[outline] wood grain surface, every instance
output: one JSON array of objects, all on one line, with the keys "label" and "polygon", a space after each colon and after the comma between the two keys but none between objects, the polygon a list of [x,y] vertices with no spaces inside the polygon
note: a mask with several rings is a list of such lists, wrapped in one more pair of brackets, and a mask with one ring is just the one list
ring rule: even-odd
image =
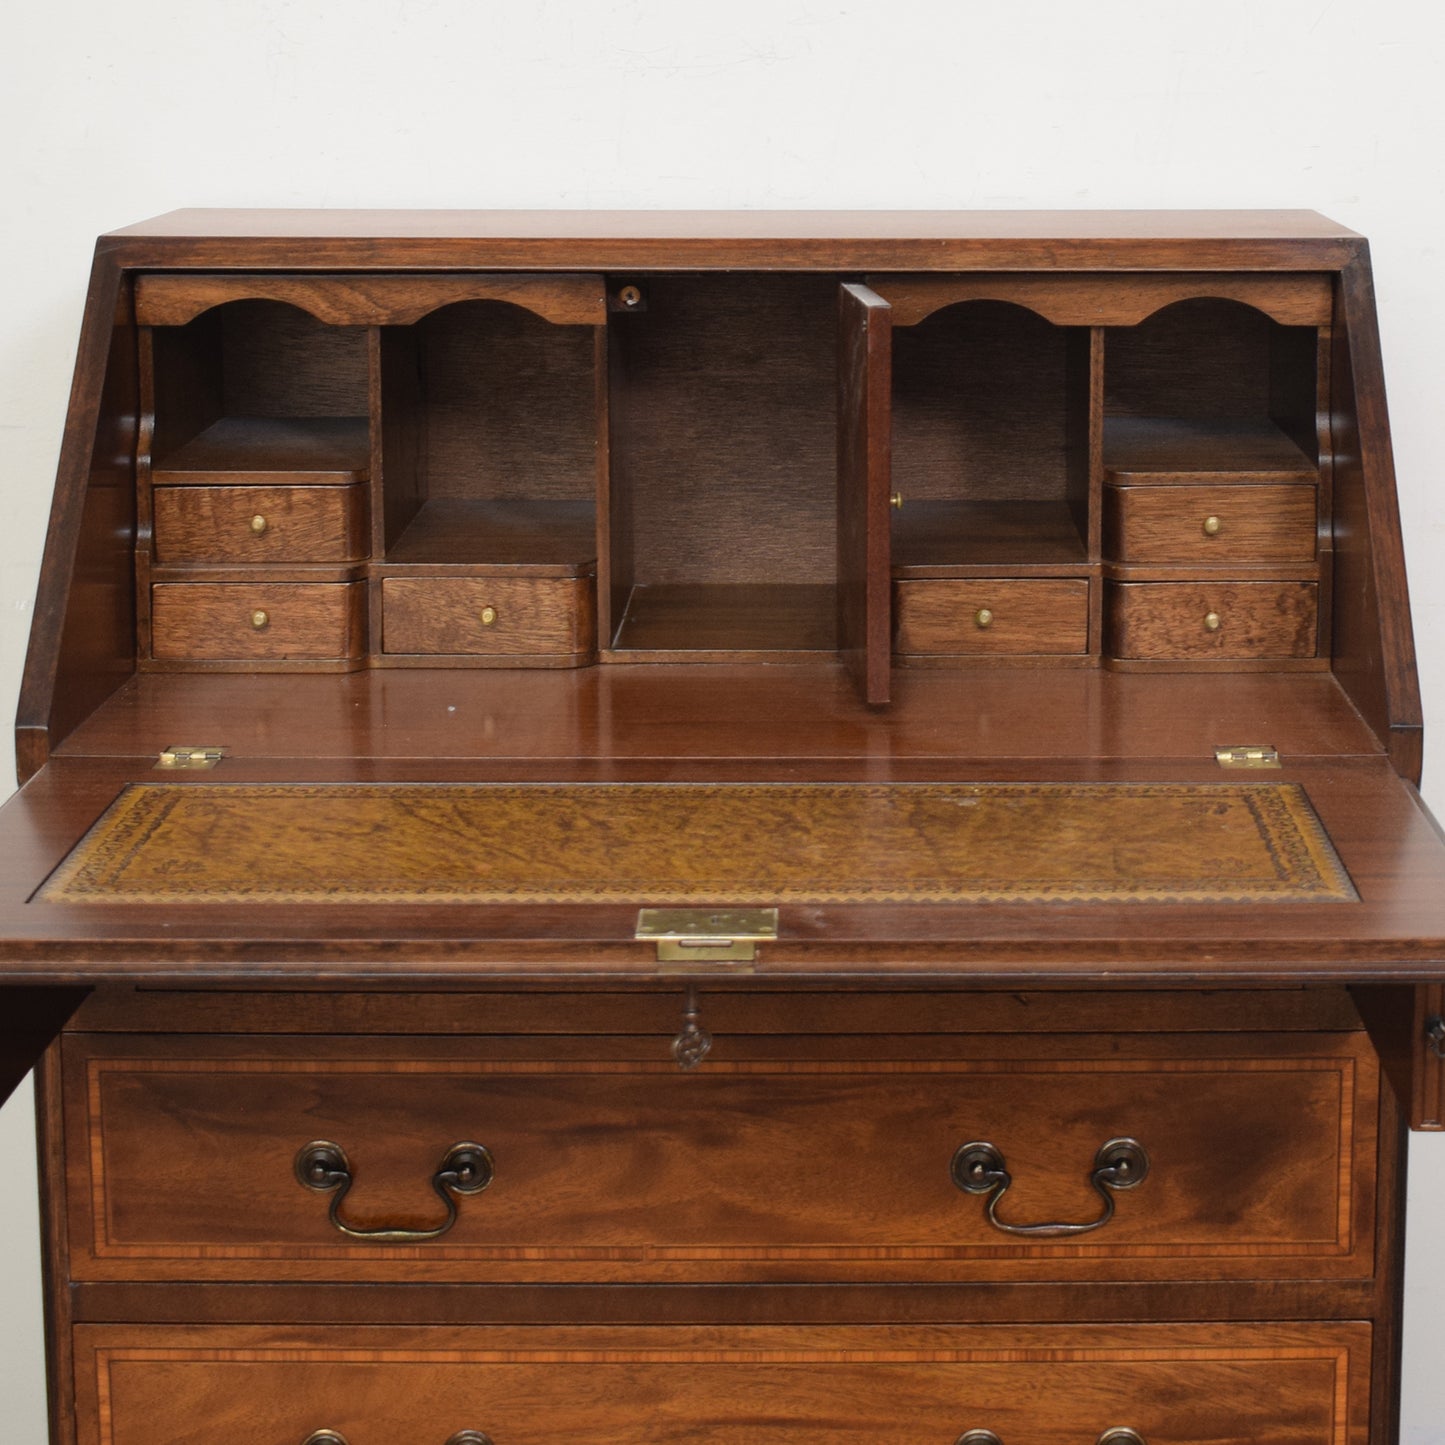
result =
[{"label": "wood grain surface", "polygon": [[382,326],[411,324],[443,306],[471,300],[502,301],[528,309],[556,324],[595,325],[605,320],[605,288],[601,277],[553,275],[345,275],[325,276],[172,274],[143,276],[137,288],[136,307],[140,325],[184,325],[209,308],[239,299],[263,298],[299,307],[329,325]]},{"label": "wood grain surface", "polygon": [[[1224,580],[1202,580],[1185,582],[1110,582],[1106,584],[1107,648],[1115,657],[1144,659],[1265,659],[1306,658],[1315,655],[1318,635],[1318,585],[1311,582],[1251,582]],[[1211,630],[1205,618],[1218,618],[1218,626]]]}]

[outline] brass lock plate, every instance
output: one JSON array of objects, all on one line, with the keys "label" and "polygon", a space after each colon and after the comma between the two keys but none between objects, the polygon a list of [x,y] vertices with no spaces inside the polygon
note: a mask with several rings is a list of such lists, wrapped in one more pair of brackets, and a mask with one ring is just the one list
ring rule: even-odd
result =
[{"label": "brass lock plate", "polygon": [[644,908],[639,911],[635,934],[638,941],[655,942],[659,963],[751,962],[755,960],[757,943],[777,940],[778,934],[778,908],[735,909],[719,908]]}]

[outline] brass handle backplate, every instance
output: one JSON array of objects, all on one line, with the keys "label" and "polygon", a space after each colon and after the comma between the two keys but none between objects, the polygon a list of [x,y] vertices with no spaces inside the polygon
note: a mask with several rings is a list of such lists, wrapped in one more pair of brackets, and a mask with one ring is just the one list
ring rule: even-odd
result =
[{"label": "brass handle backplate", "polygon": [[323,1139],[303,1146],[296,1156],[294,1167],[297,1180],[308,1189],[332,1193],[328,1219],[336,1230],[349,1238],[382,1243],[409,1243],[435,1239],[448,1232],[456,1222],[458,1215],[456,1196],[480,1194],[492,1181],[495,1170],[492,1154],[484,1146],[469,1142],[456,1143],[448,1150],[431,1181],[435,1191],[446,1207],[446,1218],[436,1227],[417,1229],[388,1226],[371,1229],[357,1229],[341,1219],[340,1208],[354,1181],[348,1157],[340,1145]]},{"label": "brass handle backplate", "polygon": [[[956,1151],[950,1167],[954,1184],[968,1194],[987,1195],[986,1217],[990,1224],[1001,1231],[1015,1236],[1052,1237],[1080,1235],[1106,1226],[1115,1214],[1115,1192],[1142,1184],[1149,1171],[1149,1158],[1143,1146],[1131,1138],[1114,1138],[1103,1144],[1097,1152],[1088,1180],[1103,1201],[1104,1209],[1096,1219],[1077,1223],[1010,1224],[997,1217],[997,1206],[1012,1183],[1002,1153],[990,1142],[978,1141],[963,1145]],[[1129,1445],[1124,1436],[1109,1441],[1109,1445]]]},{"label": "brass handle backplate", "polygon": [[[493,1445],[491,1438],[482,1432],[471,1430],[462,1430],[449,1437],[445,1445]],[[346,1438],[338,1432],[328,1429],[322,1429],[314,1432],[303,1441],[301,1445],[348,1445]]]},{"label": "brass handle backplate", "polygon": [[1427,1021],[1425,1032],[1425,1039],[1428,1046],[1435,1058],[1445,1060],[1445,1018],[1435,1016]]}]

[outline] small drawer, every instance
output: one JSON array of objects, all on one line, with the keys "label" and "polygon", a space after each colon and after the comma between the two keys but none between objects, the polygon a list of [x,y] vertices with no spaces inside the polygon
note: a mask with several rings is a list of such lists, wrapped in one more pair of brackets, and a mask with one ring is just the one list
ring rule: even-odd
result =
[{"label": "small drawer", "polygon": [[1082,654],[1088,650],[1088,582],[1084,579],[931,579],[900,581],[895,584],[895,652],[902,654]]},{"label": "small drawer", "polygon": [[457,578],[404,578],[387,576],[382,583],[383,651],[389,655],[478,656],[579,656],[595,651],[595,584],[591,578],[528,578],[500,576]]},{"label": "small drawer", "polygon": [[503,1325],[453,1326],[82,1326],[75,1331],[78,1445],[155,1445],[159,1439],[338,1445],[552,1445],[563,1440],[624,1445],[928,1445],[1001,1441],[1005,1445],[1214,1445],[1231,1440],[1260,1445],[1359,1445],[1368,1433],[1371,1330],[1357,1320],[1295,1323],[873,1326]]},{"label": "small drawer", "polygon": [[[1038,1037],[1001,1035],[913,1038],[904,1057],[883,1044],[729,1036],[694,1074],[677,1070],[665,1035],[571,1042],[462,1036],[451,1039],[71,1036],[65,1048],[66,1134],[71,1160],[71,1268],[74,1279],[454,1282],[967,1281],[1358,1279],[1372,1274],[1377,1065],[1364,1034]],[[989,1145],[1002,1175],[972,1170]],[[1088,1226],[1060,1238],[1048,1226]]]},{"label": "small drawer", "polygon": [[1106,489],[1107,546],[1115,560],[1125,563],[1229,563],[1312,562],[1316,553],[1316,494],[1314,486],[1295,484],[1234,486],[1115,486]]},{"label": "small drawer", "polygon": [[162,661],[327,659],[344,660],[359,658],[364,650],[364,589],[362,584],[208,583],[158,583],[152,587],[152,656]]},{"label": "small drawer", "polygon": [[153,492],[155,561],[164,565],[199,563],[341,563],[365,559],[368,551],[365,529],[364,487],[355,484],[341,487],[254,487],[227,486],[161,487]]},{"label": "small drawer", "polygon": [[1109,653],[1121,659],[1194,660],[1296,659],[1314,657],[1317,651],[1318,585],[1310,582],[1187,582],[1110,583],[1107,594]]}]

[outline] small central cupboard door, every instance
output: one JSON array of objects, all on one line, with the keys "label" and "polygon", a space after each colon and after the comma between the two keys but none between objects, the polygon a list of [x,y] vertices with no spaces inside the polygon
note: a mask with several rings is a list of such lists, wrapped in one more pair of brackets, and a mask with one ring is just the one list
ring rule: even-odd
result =
[{"label": "small central cupboard door", "polygon": [[838,503],[838,611],[840,652],[867,703],[880,706],[890,701],[891,632],[891,549],[890,526],[891,466],[891,307],[865,285],[842,284],[839,299]]}]

